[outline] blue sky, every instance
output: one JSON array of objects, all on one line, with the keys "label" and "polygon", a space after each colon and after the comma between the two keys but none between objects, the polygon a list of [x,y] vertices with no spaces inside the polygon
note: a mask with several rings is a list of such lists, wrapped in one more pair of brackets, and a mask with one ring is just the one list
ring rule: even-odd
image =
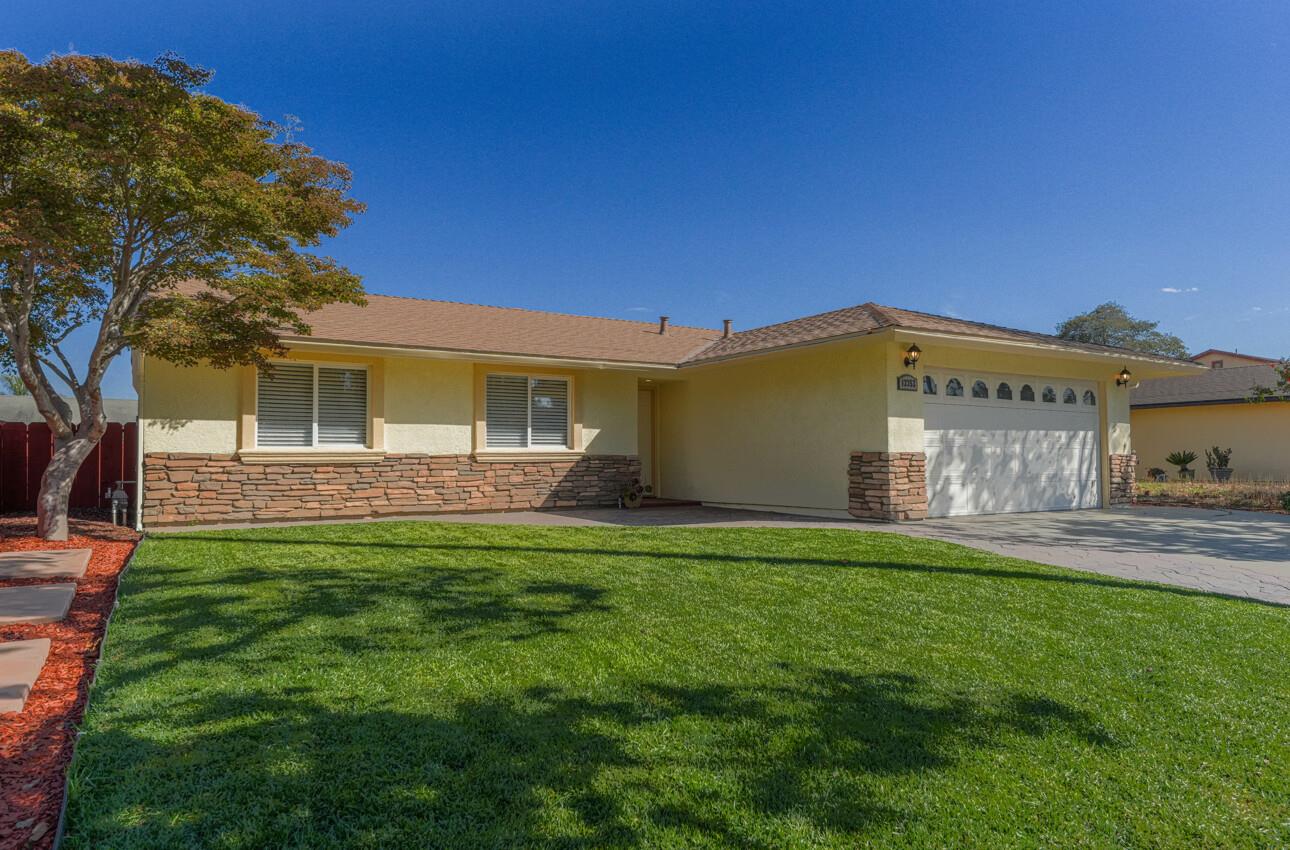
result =
[{"label": "blue sky", "polygon": [[[9,0],[0,41],[35,58],[70,50],[148,59],[168,49],[217,72],[210,91],[272,118],[299,116],[303,141],[355,170],[354,192],[370,210],[325,249],[363,276],[369,291],[629,318],[669,315],[678,323],[746,328],[869,300],[1048,332],[1063,318],[1110,299],[1178,334],[1195,350],[1212,347],[1290,356],[1290,7],[1283,3],[904,3],[462,2],[383,4],[315,2],[99,2]],[[108,380],[109,395],[131,395],[123,363]]]}]

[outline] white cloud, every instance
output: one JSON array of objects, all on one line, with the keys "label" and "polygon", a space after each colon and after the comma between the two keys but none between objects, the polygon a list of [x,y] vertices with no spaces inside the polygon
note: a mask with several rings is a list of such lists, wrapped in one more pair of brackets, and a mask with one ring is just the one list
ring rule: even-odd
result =
[{"label": "white cloud", "polygon": [[643,306],[634,306],[632,307],[626,308],[626,312],[648,312],[652,311],[652,308]]},{"label": "white cloud", "polygon": [[1198,292],[1200,287],[1177,288],[1175,287],[1162,287],[1159,292],[1173,294]]}]

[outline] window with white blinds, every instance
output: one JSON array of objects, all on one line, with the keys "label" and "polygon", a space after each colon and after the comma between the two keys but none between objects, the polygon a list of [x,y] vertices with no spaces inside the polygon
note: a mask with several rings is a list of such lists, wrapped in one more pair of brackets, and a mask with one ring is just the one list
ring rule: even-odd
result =
[{"label": "window with white blinds", "polygon": [[519,375],[488,375],[486,379],[485,407],[486,421],[486,447],[503,449],[544,448],[567,448],[569,428],[569,381],[562,378],[542,378]]},{"label": "window with white blinds", "polygon": [[262,372],[259,376],[257,395],[256,442],[258,447],[306,448],[317,446],[365,446],[367,442],[367,369],[360,367],[343,367],[276,363],[271,373]]}]

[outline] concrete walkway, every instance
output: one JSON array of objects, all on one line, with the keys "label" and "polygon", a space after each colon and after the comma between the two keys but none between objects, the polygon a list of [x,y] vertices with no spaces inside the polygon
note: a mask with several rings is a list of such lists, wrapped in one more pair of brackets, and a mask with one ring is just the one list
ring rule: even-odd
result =
[{"label": "concrete walkway", "polygon": [[92,550],[88,548],[76,549],[32,551],[19,551],[0,553],[0,579],[29,579],[80,578],[85,573],[92,555]]},{"label": "concrete walkway", "polygon": [[51,644],[50,639],[34,639],[0,643],[0,714],[21,711],[44,664]]},{"label": "concrete walkway", "polygon": [[[707,507],[659,507],[634,510],[597,509],[442,515],[410,518],[429,521],[552,526],[652,526],[831,528],[886,532],[958,543],[1008,556],[1131,579],[1162,583],[1290,606],[1290,515],[1159,507],[1001,515],[928,520],[898,525]],[[170,530],[176,532],[200,530],[189,526]]]},{"label": "concrete walkway", "polygon": [[[0,625],[29,625],[57,622],[66,616],[78,588],[73,581],[0,587]],[[0,714],[21,711],[43,667],[50,648],[50,639],[0,641]],[[51,579],[78,578],[84,575],[92,554],[91,549],[19,551],[0,554],[0,579]]]},{"label": "concrete walkway", "polygon": [[66,616],[76,591],[75,583],[58,583],[0,588],[0,625],[30,625],[57,622]]}]

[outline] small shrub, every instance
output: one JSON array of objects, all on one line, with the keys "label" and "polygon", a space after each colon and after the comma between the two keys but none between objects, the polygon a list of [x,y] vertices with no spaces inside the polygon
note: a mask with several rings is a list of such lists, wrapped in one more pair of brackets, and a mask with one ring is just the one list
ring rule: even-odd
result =
[{"label": "small shrub", "polygon": [[1286,492],[1280,495],[1280,501],[1282,509],[1290,513],[1290,492]]},{"label": "small shrub", "polygon": [[1205,452],[1208,468],[1228,468],[1233,449],[1229,448],[1225,450],[1216,445],[1211,449],[1206,449]]}]

